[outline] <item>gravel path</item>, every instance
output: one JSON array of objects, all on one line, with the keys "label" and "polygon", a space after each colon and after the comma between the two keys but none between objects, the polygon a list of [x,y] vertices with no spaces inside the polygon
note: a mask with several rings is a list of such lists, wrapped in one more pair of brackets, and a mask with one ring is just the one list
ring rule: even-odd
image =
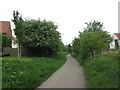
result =
[{"label": "gravel path", "polygon": [[49,80],[46,80],[46,81],[42,83],[42,85],[37,88],[85,88],[85,81],[83,73],[83,69],[82,68],[78,62],[78,61],[73,58],[72,56],[68,55],[67,56],[67,60],[65,64],[58,70],[52,75],[47,79]]}]

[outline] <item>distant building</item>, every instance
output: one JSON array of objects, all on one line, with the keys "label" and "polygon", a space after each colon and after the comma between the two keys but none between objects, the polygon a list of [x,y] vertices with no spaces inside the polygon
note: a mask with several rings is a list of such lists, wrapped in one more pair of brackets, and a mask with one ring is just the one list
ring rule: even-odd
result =
[{"label": "distant building", "polygon": [[120,33],[115,33],[111,36],[113,36],[113,40],[110,44],[110,49],[120,49]]},{"label": "distant building", "polygon": [[12,34],[10,22],[8,21],[0,21],[0,33],[1,33],[5,35],[10,38],[12,38]]},{"label": "distant building", "polygon": [[18,47],[13,43],[15,41],[13,39],[16,39],[12,36],[12,33],[10,21],[0,21],[0,33],[1,33],[5,35],[9,38],[11,38],[12,40],[10,47],[14,48]]}]

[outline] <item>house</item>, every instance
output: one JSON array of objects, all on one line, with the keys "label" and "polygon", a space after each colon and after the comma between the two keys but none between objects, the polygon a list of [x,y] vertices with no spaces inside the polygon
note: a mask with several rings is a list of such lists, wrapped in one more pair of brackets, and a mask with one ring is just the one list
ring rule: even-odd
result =
[{"label": "house", "polygon": [[0,21],[0,33],[4,34],[10,38],[12,38],[12,34],[10,22],[8,21]]},{"label": "house", "polygon": [[112,35],[113,39],[113,40],[110,44],[110,49],[116,49],[114,50],[120,49],[120,33],[115,33]]},{"label": "house", "polygon": [[[7,36],[7,37],[12,39],[12,35],[11,26],[9,21],[0,21],[0,33],[1,33]],[[9,47],[12,47],[12,41],[11,44]]]},{"label": "house", "polygon": [[12,35],[12,33],[10,21],[0,21],[0,33],[1,33],[12,39],[11,45],[10,46],[10,47],[14,48],[18,47],[14,44],[14,40],[13,39],[15,39]]}]

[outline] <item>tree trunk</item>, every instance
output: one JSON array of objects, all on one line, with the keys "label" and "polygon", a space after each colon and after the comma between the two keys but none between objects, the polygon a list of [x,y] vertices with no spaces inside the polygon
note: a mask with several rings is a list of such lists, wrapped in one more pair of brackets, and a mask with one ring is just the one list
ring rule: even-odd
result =
[{"label": "tree trunk", "polygon": [[21,46],[18,42],[18,59],[22,58],[21,57]]},{"label": "tree trunk", "polygon": [[18,60],[19,58],[19,43],[18,45]]},{"label": "tree trunk", "polygon": [[20,52],[19,55],[20,53],[19,57],[21,58],[21,44],[20,46],[19,50],[20,48]]}]

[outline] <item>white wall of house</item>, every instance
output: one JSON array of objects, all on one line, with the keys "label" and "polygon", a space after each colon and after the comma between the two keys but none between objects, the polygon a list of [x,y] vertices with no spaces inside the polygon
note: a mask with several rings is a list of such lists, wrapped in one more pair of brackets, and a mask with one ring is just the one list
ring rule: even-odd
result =
[{"label": "white wall of house", "polygon": [[12,48],[18,48],[18,45],[14,43],[14,40],[12,40]]},{"label": "white wall of house", "polygon": [[110,44],[110,49],[115,49],[115,40],[113,40]]},{"label": "white wall of house", "polygon": [[116,37],[117,36],[113,34],[113,36],[112,34],[113,40],[110,44],[110,49],[115,49],[115,41],[117,38],[119,47],[120,49],[120,40]]},{"label": "white wall of house", "polygon": [[[14,40],[12,40],[12,48],[18,48],[18,45],[14,43]],[[12,35],[15,39],[16,37],[16,36],[13,30],[14,27],[12,25],[11,29],[12,27]]]}]

